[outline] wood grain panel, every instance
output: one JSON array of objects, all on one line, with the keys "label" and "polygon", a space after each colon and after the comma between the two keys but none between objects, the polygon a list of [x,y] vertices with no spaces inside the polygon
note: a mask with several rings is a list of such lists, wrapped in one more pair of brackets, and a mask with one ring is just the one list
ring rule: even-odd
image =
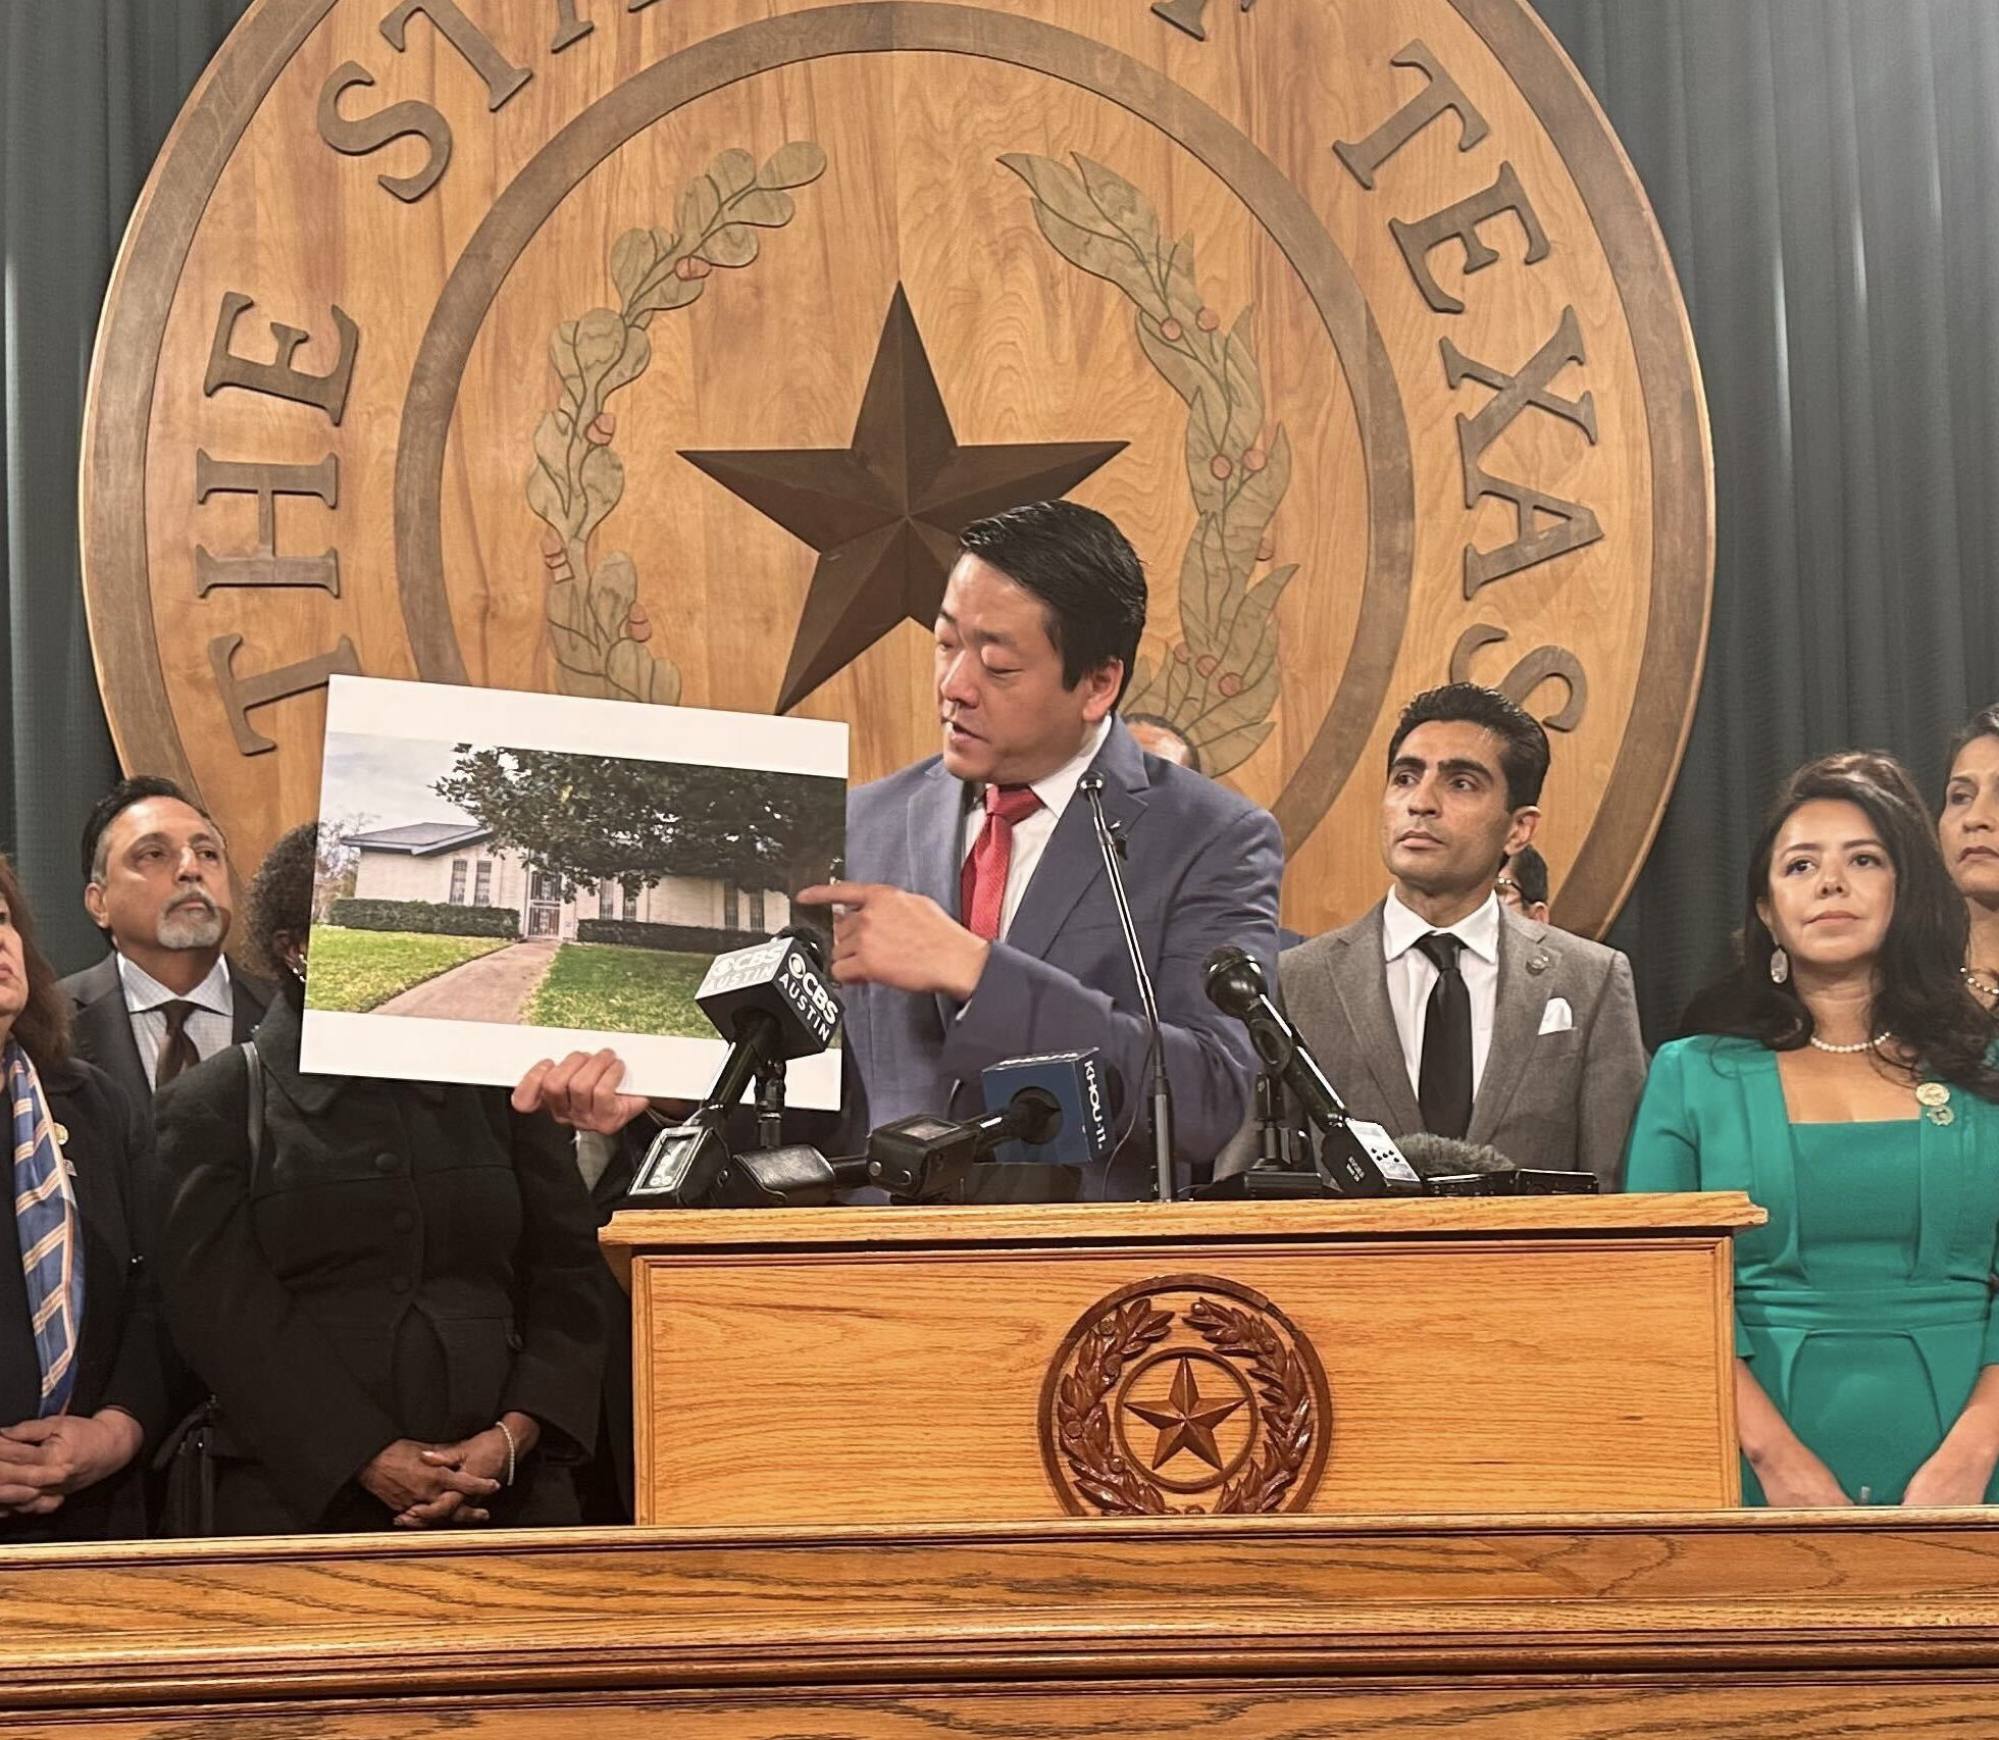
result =
[{"label": "wood grain panel", "polygon": [[374,1740],[466,1729],[484,1736],[823,1736],[1219,1734],[1238,1740],[1299,1736],[1991,1735],[1999,1708],[1999,1529],[1974,1512],[1640,1518],[1174,1521],[886,1532],[651,1532],[163,1545],[124,1550],[32,1549],[0,1553],[0,1734],[247,1740],[286,1736]]},{"label": "wood grain panel", "polygon": [[640,1520],[669,1525],[763,1521],[830,1524],[1053,1517],[1062,1509],[1043,1462],[1039,1409],[1064,1338],[1116,1290],[1166,1277],[1211,1276],[1264,1295],[1317,1350],[1332,1388],[1331,1458],[1311,1506],[1329,1512],[1719,1507],[1737,1498],[1726,1225],[1757,1214],[1741,1197],[1388,1204],[1191,1205],[1187,1215],[1144,1208],[967,1210],[937,1220],[892,1210],[623,1216],[606,1232],[633,1260]]}]

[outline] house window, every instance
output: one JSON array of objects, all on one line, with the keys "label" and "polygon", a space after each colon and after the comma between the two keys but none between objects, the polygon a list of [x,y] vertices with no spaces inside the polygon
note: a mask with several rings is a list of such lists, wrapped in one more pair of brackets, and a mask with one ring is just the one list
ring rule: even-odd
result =
[{"label": "house window", "polygon": [[767,934],[765,890],[758,888],[747,891],[747,928],[754,932]]},{"label": "house window", "polygon": [[493,863],[489,860],[482,860],[477,863],[474,889],[473,904],[482,907],[491,905],[491,889],[493,873]]},{"label": "house window", "polygon": [[740,930],[740,902],[739,889],[733,884],[723,883],[723,928],[729,930]]},{"label": "house window", "polygon": [[627,921],[635,920],[637,913],[637,899],[635,893],[629,886],[622,890],[622,917]]},{"label": "house window", "polygon": [[464,905],[466,900],[467,870],[467,861],[463,859],[455,859],[452,864],[449,894],[448,899],[450,904]]},{"label": "house window", "polygon": [[613,883],[600,883],[598,891],[598,915],[600,919],[611,919],[615,917],[617,885]]}]

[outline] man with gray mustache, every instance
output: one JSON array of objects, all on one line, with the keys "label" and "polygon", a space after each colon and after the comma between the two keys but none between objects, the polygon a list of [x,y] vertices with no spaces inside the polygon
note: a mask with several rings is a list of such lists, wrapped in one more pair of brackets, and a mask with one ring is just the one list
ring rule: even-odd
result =
[{"label": "man with gray mustache", "polygon": [[105,960],[61,982],[74,1001],[77,1048],[86,1059],[112,1074],[140,1106],[148,1106],[155,1090],[212,1053],[248,1037],[265,1010],[267,987],[232,970],[222,951],[233,913],[227,849],[219,828],[169,779],[144,776],[119,782],[92,810],[81,837],[86,911],[113,944]]}]

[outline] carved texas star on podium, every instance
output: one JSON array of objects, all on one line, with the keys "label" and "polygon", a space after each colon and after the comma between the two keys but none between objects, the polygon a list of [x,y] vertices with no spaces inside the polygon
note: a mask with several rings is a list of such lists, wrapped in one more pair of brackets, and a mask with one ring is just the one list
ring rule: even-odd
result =
[{"label": "carved texas star on podium", "polygon": [[903,288],[898,283],[883,329],[849,449],[683,451],[683,457],[820,553],[775,709],[785,713],[907,618],[927,628],[933,624],[962,529],[975,520],[1031,501],[1061,496],[1125,448],[1125,442],[959,445]]}]

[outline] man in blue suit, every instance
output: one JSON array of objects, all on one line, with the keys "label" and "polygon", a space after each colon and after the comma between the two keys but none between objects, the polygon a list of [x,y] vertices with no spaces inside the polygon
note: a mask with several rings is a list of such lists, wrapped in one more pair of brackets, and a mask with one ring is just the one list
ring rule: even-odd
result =
[{"label": "man in blue suit", "polygon": [[1085,1193],[1124,1199],[1149,1194],[1152,1174],[1138,1110],[1149,1078],[1149,1037],[1080,780],[1100,774],[1106,812],[1123,827],[1129,897],[1160,1007],[1182,1177],[1213,1159],[1246,1112],[1255,1061],[1242,1028],[1207,1002],[1199,978],[1206,954],[1227,942],[1272,960],[1282,851],[1274,819],[1235,793],[1143,750],[1114,713],[1128,683],[1147,612],[1144,573],[1129,543],[1106,516],[1065,500],[1017,508],[967,528],[935,624],[941,753],[850,795],[846,882],[804,890],[799,903],[835,906],[833,972],[846,989],[849,1134],[919,1112],[965,1116],[981,1110],[979,1072],[1009,1056],[1096,1047],[1123,1080],[1131,1136]]},{"label": "man in blue suit", "polygon": [[[1247,1115],[1254,1059],[1243,1028],[1206,1001],[1200,968],[1211,949],[1232,942],[1272,966],[1282,851],[1275,820],[1239,795],[1143,750],[1114,713],[1132,670],[1147,611],[1144,572],[1130,544],[1106,516],[1064,500],[1014,509],[967,528],[936,621],[935,686],[942,752],[849,795],[846,881],[802,891],[797,903],[834,908],[833,973],[845,989],[847,1077],[843,1151],[857,1151],[870,1128],[917,1113],[967,1117],[981,1111],[980,1071],[1008,1057],[1095,1047],[1123,1080],[1125,1142],[1083,1187],[1086,1196],[1127,1200],[1151,1195],[1153,1174],[1142,1109],[1150,1077],[1149,1036],[1080,781],[1101,774],[1105,811],[1123,827],[1128,895],[1161,1013],[1181,1183],[1207,1167]],[[646,1104],[616,1091],[623,1065],[601,1052],[532,1071],[515,1097],[586,1129],[616,1130]]]}]

